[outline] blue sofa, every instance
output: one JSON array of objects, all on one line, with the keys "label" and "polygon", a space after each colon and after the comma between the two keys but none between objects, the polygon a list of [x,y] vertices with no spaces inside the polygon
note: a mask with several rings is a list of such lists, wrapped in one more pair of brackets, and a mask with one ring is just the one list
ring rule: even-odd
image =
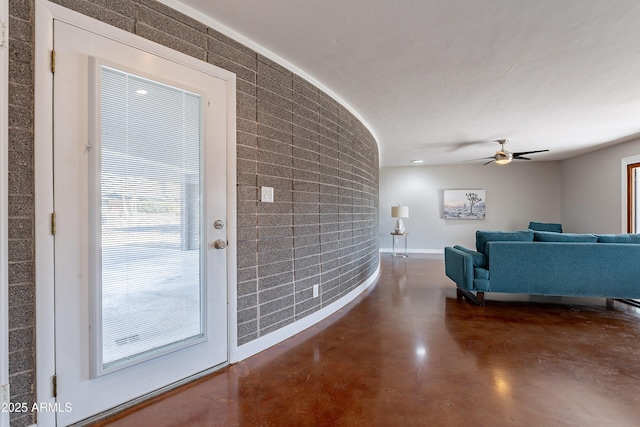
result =
[{"label": "blue sofa", "polygon": [[635,299],[640,298],[640,234],[575,234],[533,230],[511,231],[481,231],[476,231],[476,249],[472,250],[461,246],[445,247],[445,274],[457,284],[458,299],[465,297],[483,306],[485,292],[520,293],[538,295],[607,297],[607,306],[611,305],[614,298]]}]

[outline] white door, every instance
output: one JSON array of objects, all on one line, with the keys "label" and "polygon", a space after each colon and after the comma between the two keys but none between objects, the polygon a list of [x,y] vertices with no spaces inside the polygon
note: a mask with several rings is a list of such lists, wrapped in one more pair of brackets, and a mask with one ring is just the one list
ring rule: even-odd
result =
[{"label": "white door", "polygon": [[213,367],[226,364],[228,351],[226,251],[221,243],[226,243],[226,80],[57,20],[54,24],[55,71],[54,76],[53,180],[55,217],[55,359],[57,384],[58,426],[73,423]]}]

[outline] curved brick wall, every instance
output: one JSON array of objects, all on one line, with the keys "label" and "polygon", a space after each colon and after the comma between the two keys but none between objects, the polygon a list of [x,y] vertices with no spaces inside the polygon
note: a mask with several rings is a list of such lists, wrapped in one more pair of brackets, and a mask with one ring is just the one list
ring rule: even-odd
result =
[{"label": "curved brick wall", "polygon": [[[293,322],[341,298],[373,274],[378,266],[378,150],[374,138],[356,118],[337,102],[310,83],[270,60],[199,22],[152,0],[91,1],[87,0],[55,0],[61,5],[234,72],[237,76],[238,254],[238,344],[244,344]],[[33,50],[34,0],[10,1],[9,201],[10,365],[12,400],[31,404],[35,396],[35,332],[33,204]],[[275,203],[264,204],[258,201],[259,186],[275,187]],[[35,421],[34,414],[12,414],[12,426],[28,425]],[[320,284],[320,297],[312,298],[312,286]]]},{"label": "curved brick wall", "polygon": [[[298,76],[258,55],[256,61],[256,83],[240,81],[238,95],[238,245],[238,322],[239,345],[295,321],[337,300],[366,280],[376,269],[378,262],[377,226],[378,222],[378,156],[376,143],[364,126],[334,100]],[[275,187],[275,204],[258,202],[258,189],[262,186]],[[319,283],[320,296],[312,298],[312,286]]]}]

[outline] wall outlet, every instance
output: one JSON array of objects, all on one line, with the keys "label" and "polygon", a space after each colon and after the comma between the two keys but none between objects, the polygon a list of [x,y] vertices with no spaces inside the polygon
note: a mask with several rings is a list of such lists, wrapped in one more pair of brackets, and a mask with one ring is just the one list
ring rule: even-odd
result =
[{"label": "wall outlet", "polygon": [[263,187],[265,186],[261,187],[261,201],[270,203],[274,202],[274,191],[273,187]]},{"label": "wall outlet", "polygon": [[313,285],[313,297],[315,298],[319,296],[319,285],[317,284],[315,285]]}]

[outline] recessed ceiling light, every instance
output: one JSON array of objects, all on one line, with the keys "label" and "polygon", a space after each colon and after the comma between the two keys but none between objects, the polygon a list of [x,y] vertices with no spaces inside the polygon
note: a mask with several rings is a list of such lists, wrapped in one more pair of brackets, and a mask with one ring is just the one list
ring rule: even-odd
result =
[{"label": "recessed ceiling light", "polygon": [[140,89],[136,91],[137,94],[142,95],[146,95],[148,92],[149,91],[142,89]]},{"label": "recessed ceiling light", "polygon": [[411,163],[418,164],[422,163],[425,161],[423,160],[411,160]]}]

